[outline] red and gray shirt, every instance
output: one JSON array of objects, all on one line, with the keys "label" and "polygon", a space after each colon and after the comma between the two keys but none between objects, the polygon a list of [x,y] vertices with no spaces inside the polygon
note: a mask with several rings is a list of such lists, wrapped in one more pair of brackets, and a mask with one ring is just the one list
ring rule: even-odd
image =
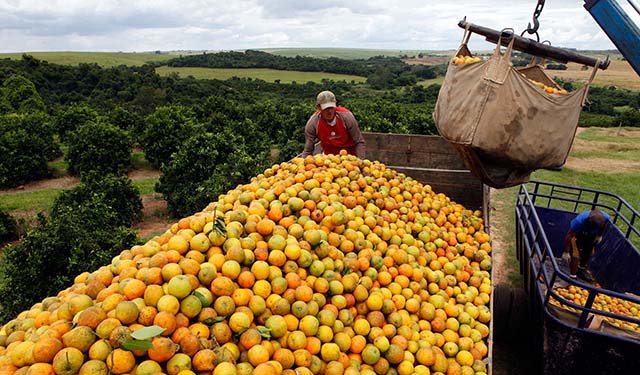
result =
[{"label": "red and gray shirt", "polygon": [[362,159],[365,158],[365,143],[364,138],[359,128],[357,121],[351,112],[347,109],[343,107],[336,107],[336,121],[332,124],[328,124],[322,117],[320,111],[315,112],[308,121],[305,127],[305,147],[301,156],[304,157],[313,154],[315,138],[320,139],[320,144],[325,154],[338,154],[342,149],[346,150],[349,154],[355,155]]}]

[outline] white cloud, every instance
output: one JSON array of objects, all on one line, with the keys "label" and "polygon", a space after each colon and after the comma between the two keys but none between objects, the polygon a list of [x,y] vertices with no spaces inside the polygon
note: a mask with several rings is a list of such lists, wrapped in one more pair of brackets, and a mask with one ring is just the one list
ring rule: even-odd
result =
[{"label": "white cloud", "polygon": [[[343,1],[335,0],[314,1],[306,0],[89,0],[0,0],[0,52],[51,51],[73,50],[84,51],[139,51],[184,49],[207,50],[282,47],[329,47],[432,50],[457,48],[463,33],[456,23],[466,15],[468,21],[497,30],[512,26],[519,34],[532,20],[536,0],[482,0],[466,1],[400,0],[396,1],[368,0]],[[572,0],[547,1],[540,17],[539,38],[550,40],[554,45],[582,49],[608,49],[614,47],[583,6],[583,2]],[[481,36],[473,36],[469,47],[486,49],[488,45]],[[629,14],[636,20],[640,18],[632,9]],[[619,0],[624,7],[629,8],[625,0]]]}]

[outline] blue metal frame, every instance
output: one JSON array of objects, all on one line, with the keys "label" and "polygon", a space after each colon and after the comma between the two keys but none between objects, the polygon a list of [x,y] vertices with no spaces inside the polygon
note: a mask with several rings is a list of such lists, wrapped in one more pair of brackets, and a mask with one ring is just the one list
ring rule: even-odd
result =
[{"label": "blue metal frame", "polygon": [[615,0],[585,0],[584,6],[627,60],[639,76],[640,74],[640,29],[626,13]]},{"label": "blue metal frame", "polygon": [[[560,270],[535,207],[554,208],[562,207],[562,211],[573,212],[596,208],[606,211],[611,215],[612,221],[628,241],[640,243],[640,214],[622,198],[617,195],[592,189],[583,188],[537,181],[531,181],[527,184],[521,185],[516,205],[516,230],[517,252],[521,270],[524,276],[530,298],[539,298],[547,317],[564,326],[590,334],[603,335],[615,340],[623,340],[640,346],[640,342],[629,338],[616,336],[597,331],[589,330],[585,327],[590,314],[612,318],[640,325],[640,319],[634,318],[596,309],[592,306],[596,296],[600,294],[640,304],[640,298],[631,295],[604,289],[572,279]],[[589,294],[585,306],[579,305],[560,296],[552,289],[557,280],[562,280],[567,283],[587,290]],[[576,327],[559,319],[548,311],[551,298],[578,311],[580,316]],[[544,266],[549,263],[553,265],[552,270]]]}]

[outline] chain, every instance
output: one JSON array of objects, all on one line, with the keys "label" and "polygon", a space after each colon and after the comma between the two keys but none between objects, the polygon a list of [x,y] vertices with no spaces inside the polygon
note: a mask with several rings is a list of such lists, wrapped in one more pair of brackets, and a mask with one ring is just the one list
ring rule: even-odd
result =
[{"label": "chain", "polygon": [[536,7],[533,14],[533,26],[529,22],[527,27],[528,28],[524,30],[521,35],[522,35],[526,32],[530,34],[535,34],[536,36],[537,41],[540,41],[539,36],[537,31],[539,27],[539,23],[538,18],[540,15],[544,6],[545,0],[538,0]]}]

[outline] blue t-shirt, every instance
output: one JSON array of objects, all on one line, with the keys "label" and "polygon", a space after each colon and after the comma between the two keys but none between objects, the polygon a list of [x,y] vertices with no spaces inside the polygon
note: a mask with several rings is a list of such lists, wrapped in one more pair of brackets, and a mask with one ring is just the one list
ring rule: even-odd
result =
[{"label": "blue t-shirt", "polygon": [[[570,230],[577,233],[588,236],[594,237],[599,234],[599,228],[591,223],[589,221],[589,217],[590,211],[584,211],[579,214],[571,221],[570,226]],[[602,211],[602,213],[605,218],[607,222],[610,221],[610,217],[607,213]]]}]

